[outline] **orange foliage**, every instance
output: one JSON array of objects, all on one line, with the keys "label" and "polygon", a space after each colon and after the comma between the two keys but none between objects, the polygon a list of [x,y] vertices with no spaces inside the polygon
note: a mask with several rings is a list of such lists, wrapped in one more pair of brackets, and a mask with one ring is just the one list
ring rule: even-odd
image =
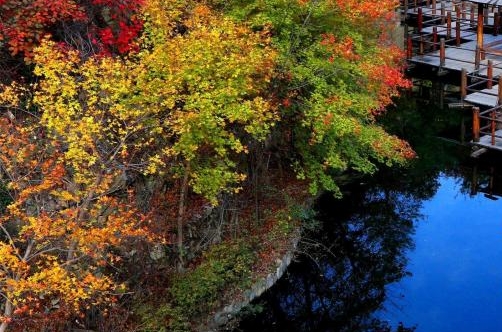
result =
[{"label": "orange foliage", "polygon": [[360,65],[362,70],[367,74],[367,88],[371,91],[376,91],[378,106],[372,110],[374,115],[378,114],[383,111],[384,107],[392,103],[391,98],[398,95],[400,89],[412,87],[412,82],[404,77],[403,72],[403,66],[399,64],[403,57],[403,51],[396,46],[386,46],[385,48],[380,47],[374,61],[366,61]]},{"label": "orange foliage", "polygon": [[354,46],[354,42],[352,38],[345,36],[342,40],[338,40],[333,34],[323,34],[322,37],[321,45],[325,46],[332,54],[329,59],[330,62],[334,62],[337,57],[341,57],[347,59],[345,60],[354,61],[360,59],[359,55],[355,53]]},{"label": "orange foliage", "polygon": [[370,0],[333,0],[342,11],[342,14],[348,18],[355,21],[363,21],[368,19],[372,20],[385,19],[389,19],[393,17],[392,13],[399,5],[399,0],[382,0],[378,1]]},{"label": "orange foliage", "polygon": [[16,324],[26,320],[43,320],[47,318],[46,311],[60,311],[64,307],[68,314],[79,312],[82,307],[112,301],[111,293],[121,292],[122,285],[116,283],[104,273],[104,267],[120,263],[120,256],[109,248],[118,248],[131,238],[149,238],[148,221],[134,206],[132,193],[124,200],[105,195],[110,185],[106,174],[100,175],[86,188],[77,188],[71,171],[67,169],[64,155],[55,141],[39,134],[38,125],[25,121],[22,126],[0,118],[0,162],[4,173],[8,179],[8,187],[14,201],[0,218],[1,232],[11,240],[0,244],[0,293],[13,305],[0,316],[1,322]]}]

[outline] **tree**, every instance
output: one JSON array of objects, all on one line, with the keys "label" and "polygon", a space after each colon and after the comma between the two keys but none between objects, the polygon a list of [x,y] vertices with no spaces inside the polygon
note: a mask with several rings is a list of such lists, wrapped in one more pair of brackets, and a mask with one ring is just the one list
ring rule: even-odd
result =
[{"label": "tree", "polygon": [[131,199],[121,200],[117,197],[110,196],[114,174],[107,174],[105,169],[92,175],[80,172],[78,167],[67,166],[75,163],[70,154],[64,155],[66,141],[47,136],[47,128],[39,124],[37,119],[26,119],[21,126],[2,119],[0,126],[0,138],[3,143],[0,149],[0,160],[12,200],[0,222],[2,237],[0,244],[1,270],[0,275],[0,289],[4,302],[0,331],[5,331],[10,322],[50,319],[52,315],[78,313],[82,307],[113,301],[124,286],[114,282],[106,273],[107,267],[116,263],[120,256],[110,248],[118,248],[133,237],[147,237],[148,233],[144,223],[145,219],[134,206]]},{"label": "tree", "polygon": [[[189,187],[215,205],[221,190],[238,191],[238,183],[245,177],[237,169],[238,155],[246,153],[246,141],[264,137],[275,120],[275,113],[262,93],[272,71],[275,53],[268,47],[266,38],[211,11],[207,6],[195,5],[176,19],[187,28],[184,34],[166,34],[170,26],[156,26],[152,18],[140,53],[126,58],[87,55],[46,38],[33,51],[34,74],[39,81],[29,88],[16,83],[2,88],[0,103],[16,116],[13,121],[3,120],[0,132],[4,143],[0,149],[1,168],[5,175],[12,201],[0,223],[4,236],[0,249],[3,271],[0,288],[5,301],[0,332],[29,314],[30,319],[47,318],[43,313],[66,311],[68,315],[78,313],[81,308],[111,301],[123,287],[108,273],[107,266],[119,265],[123,245],[136,239],[152,239],[148,226],[148,216],[141,213],[135,205],[134,192],[127,186],[134,173],[159,174],[173,181],[178,177],[184,178],[179,199],[178,238],[181,253],[185,195]],[[156,13],[147,11],[151,19]]]},{"label": "tree", "polygon": [[394,25],[394,10],[399,3],[393,0],[379,1],[288,1],[280,0],[258,1],[215,1],[214,4],[238,19],[249,22],[256,31],[270,31],[273,46],[279,50],[278,61],[273,94],[280,105],[280,121],[277,128],[296,151],[290,155],[299,177],[310,179],[311,191],[316,192],[323,189],[338,191],[334,176],[350,170],[364,173],[373,172],[380,163],[401,164],[415,155],[407,143],[385,132],[376,122],[377,116],[398,92],[400,88],[410,87],[410,83],[403,77],[400,51],[389,41],[387,29]]},{"label": "tree", "polygon": [[[165,172],[174,172],[173,176],[182,178],[177,226],[179,251],[182,252],[182,217],[186,206],[185,197],[189,185],[195,193],[201,194],[213,204],[217,204],[219,193],[237,191],[245,176],[237,167],[238,156],[247,153],[247,142],[263,139],[274,123],[276,115],[270,103],[262,96],[273,70],[275,53],[268,45],[268,39],[263,34],[253,33],[244,26],[236,24],[231,20],[215,13],[205,6],[192,3],[193,8],[185,13],[188,4],[180,2],[178,9],[172,8],[173,4],[152,1],[146,33],[148,37],[147,44],[153,45],[153,51],[140,54],[142,67],[136,76],[144,91],[156,91],[155,95],[145,96],[143,103],[145,109],[163,107],[169,110],[163,131],[164,138],[171,137],[171,146],[164,143],[163,152],[154,156],[157,165]],[[170,34],[166,26],[174,27]],[[171,16],[173,12],[179,14]]]},{"label": "tree", "polygon": [[142,20],[138,17],[143,0],[121,0],[117,1],[105,0],[30,0],[26,1],[14,0],[1,0],[0,5],[0,40],[13,56],[20,54],[30,63],[33,49],[45,38],[50,37],[57,41],[77,49],[88,55],[97,53],[106,54],[125,54],[138,47],[134,42],[142,28]]}]

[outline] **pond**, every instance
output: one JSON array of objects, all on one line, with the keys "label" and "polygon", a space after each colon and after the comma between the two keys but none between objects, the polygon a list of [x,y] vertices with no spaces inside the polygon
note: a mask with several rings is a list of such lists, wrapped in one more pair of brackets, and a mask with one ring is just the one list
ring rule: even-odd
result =
[{"label": "pond", "polygon": [[[285,276],[244,314],[237,331],[416,331],[420,332],[499,331],[502,325],[502,213],[497,213],[502,210],[502,156],[488,153],[477,160],[469,158],[469,148],[438,137],[450,135],[461,121],[459,115],[413,103],[402,105],[388,115],[388,128],[407,137],[421,157],[408,169],[385,170],[371,177],[360,179],[344,187],[344,199],[334,199],[331,194],[324,194],[317,202],[315,217],[308,221],[297,259],[289,268]],[[406,124],[398,119],[415,119]]]},{"label": "pond", "polygon": [[408,253],[408,269],[412,276],[405,279],[389,288],[387,306],[381,317],[392,322],[400,320],[410,324],[418,323],[418,331],[500,331],[502,323],[502,216],[500,212],[502,200],[489,199],[481,193],[472,195],[462,192],[462,185],[457,177],[441,175],[438,179],[440,186],[432,198],[423,202],[421,212],[424,216],[423,220],[417,222],[413,239],[416,247]]}]

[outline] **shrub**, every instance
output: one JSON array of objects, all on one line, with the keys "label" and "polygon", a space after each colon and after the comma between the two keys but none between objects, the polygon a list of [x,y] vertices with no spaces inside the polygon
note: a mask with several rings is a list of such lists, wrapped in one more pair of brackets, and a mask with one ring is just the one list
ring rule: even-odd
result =
[{"label": "shrub", "polygon": [[213,307],[226,287],[231,284],[243,287],[250,286],[251,269],[256,259],[255,253],[253,252],[252,245],[241,240],[233,242],[218,244],[209,250],[204,256],[203,263],[190,272],[180,275],[174,282],[170,290],[175,304],[185,313],[192,315],[202,312],[203,307]]}]

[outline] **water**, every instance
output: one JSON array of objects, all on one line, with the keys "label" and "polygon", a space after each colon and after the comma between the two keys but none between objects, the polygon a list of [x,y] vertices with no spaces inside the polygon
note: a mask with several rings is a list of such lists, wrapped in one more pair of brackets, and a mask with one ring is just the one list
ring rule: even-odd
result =
[{"label": "water", "polygon": [[502,327],[502,226],[501,201],[487,199],[483,194],[471,195],[462,192],[458,177],[439,176],[440,187],[431,199],[424,202],[421,211],[426,219],[416,224],[415,249],[408,253],[408,269],[412,275],[389,288],[390,294],[399,292],[403,297],[395,301],[395,307],[388,306],[387,311],[380,316],[395,323],[397,319],[410,324],[418,324],[418,331],[438,332],[453,331],[501,331]]},{"label": "water", "polygon": [[305,234],[297,261],[291,265],[286,276],[249,309],[236,331],[374,331],[416,331],[421,332],[502,331],[502,198],[501,155],[492,154],[475,161],[468,158],[469,150],[436,138],[438,133],[451,127],[452,116],[443,113],[422,111],[419,119],[413,112],[418,110],[414,107],[402,108],[389,117],[414,117],[411,127],[395,121],[389,122],[405,132],[421,157],[408,170],[388,170],[345,187],[345,198],[339,201],[327,194],[320,198],[316,207],[318,214]]}]

